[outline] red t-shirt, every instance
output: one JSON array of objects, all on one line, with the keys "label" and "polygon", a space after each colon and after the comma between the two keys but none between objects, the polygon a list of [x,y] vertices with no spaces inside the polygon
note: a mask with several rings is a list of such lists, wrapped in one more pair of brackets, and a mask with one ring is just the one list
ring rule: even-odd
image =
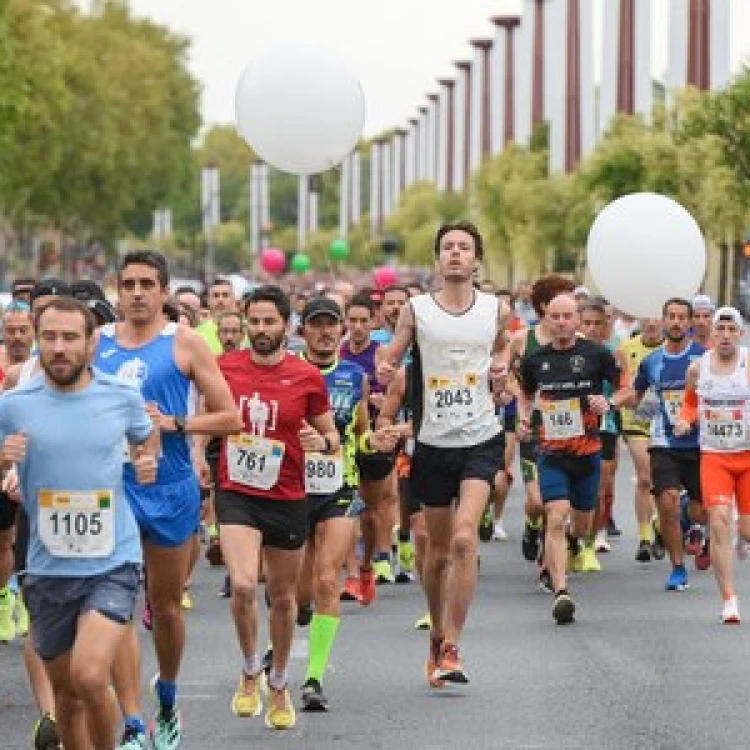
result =
[{"label": "red t-shirt", "polygon": [[220,487],[249,495],[278,500],[304,500],[306,496],[304,481],[304,456],[299,437],[302,421],[321,416],[330,410],[329,397],[324,379],[319,369],[302,359],[287,353],[278,364],[270,366],[255,364],[248,349],[225,353],[218,357],[218,363],[242,416],[245,434],[283,443],[283,455],[277,481],[270,489],[264,489],[230,480],[228,460],[231,451],[236,463],[246,458],[246,454],[230,447],[231,438],[222,439],[219,478]]}]

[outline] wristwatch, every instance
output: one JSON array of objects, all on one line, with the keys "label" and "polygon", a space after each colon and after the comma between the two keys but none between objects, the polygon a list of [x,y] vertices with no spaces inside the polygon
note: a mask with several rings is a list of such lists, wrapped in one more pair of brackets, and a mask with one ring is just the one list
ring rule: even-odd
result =
[{"label": "wristwatch", "polygon": [[332,451],[332,443],[329,437],[327,436],[323,436],[325,445],[323,452],[325,454],[330,454]]},{"label": "wristwatch", "polygon": [[186,430],[186,416],[180,416],[174,415],[174,421],[177,434],[185,434]]}]

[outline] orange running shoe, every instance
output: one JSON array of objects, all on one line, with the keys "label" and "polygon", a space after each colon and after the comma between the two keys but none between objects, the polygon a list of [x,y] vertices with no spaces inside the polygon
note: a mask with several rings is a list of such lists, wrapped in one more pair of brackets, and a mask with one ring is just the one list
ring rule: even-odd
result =
[{"label": "orange running shoe", "polygon": [[346,579],[340,595],[340,601],[354,601],[361,602],[361,589],[359,580],[355,577],[349,576]]},{"label": "orange running shoe", "polygon": [[459,659],[458,647],[454,644],[444,643],[441,648],[436,671],[434,674],[437,678],[445,682],[464,684],[469,682]]},{"label": "orange running shoe", "polygon": [[368,569],[360,568],[360,576],[359,580],[360,588],[360,603],[366,606],[370,605],[376,598],[376,585],[375,576],[372,568]]},{"label": "orange running shoe", "polygon": [[442,637],[433,637],[431,634],[429,653],[425,667],[426,678],[429,685],[434,688],[444,688],[445,682],[435,676],[437,671],[438,663],[443,642]]}]

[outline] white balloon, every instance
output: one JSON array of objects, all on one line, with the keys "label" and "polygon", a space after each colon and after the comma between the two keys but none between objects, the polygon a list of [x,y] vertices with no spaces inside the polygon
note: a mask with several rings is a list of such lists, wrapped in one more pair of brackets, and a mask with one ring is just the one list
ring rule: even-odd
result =
[{"label": "white balloon", "polygon": [[704,276],[706,265],[706,252],[705,241],[695,220],[680,204],[665,196],[651,193],[636,193],[619,198],[606,206],[595,219],[587,240],[587,261],[590,272],[600,291],[614,306],[635,317],[660,317],[663,303],[670,297],[690,298],[698,291]]},{"label": "white balloon", "polygon": [[283,171],[295,174],[313,174],[325,171],[339,164],[358,143],[364,126],[365,114],[365,98],[360,82],[337,57],[321,47],[305,42],[286,42],[272,45],[265,54],[250,62],[240,77],[236,90],[235,107],[239,132],[258,156],[271,165]]}]

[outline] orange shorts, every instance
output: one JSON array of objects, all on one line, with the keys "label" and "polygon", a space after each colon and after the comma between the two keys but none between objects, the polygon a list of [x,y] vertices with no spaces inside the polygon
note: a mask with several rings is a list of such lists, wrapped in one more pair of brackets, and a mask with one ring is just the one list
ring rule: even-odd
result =
[{"label": "orange shorts", "polygon": [[745,451],[734,453],[705,452],[701,452],[700,473],[702,496],[703,504],[707,507],[730,505],[735,497],[739,515],[750,515],[750,451]]}]

